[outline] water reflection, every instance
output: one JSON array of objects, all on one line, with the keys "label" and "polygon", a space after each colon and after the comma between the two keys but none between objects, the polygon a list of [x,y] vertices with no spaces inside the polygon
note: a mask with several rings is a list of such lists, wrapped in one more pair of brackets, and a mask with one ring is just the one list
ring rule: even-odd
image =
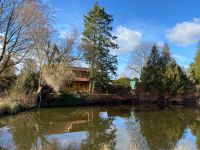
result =
[{"label": "water reflection", "polygon": [[21,150],[38,149],[46,149],[50,150],[63,149],[71,149],[96,150],[100,149],[104,150],[115,149],[123,149],[127,150],[136,149],[146,150],[151,149],[178,149],[182,148],[189,149],[200,149],[200,113],[198,109],[190,108],[180,108],[174,107],[162,109],[155,107],[149,109],[145,109],[146,107],[141,106],[138,108],[127,106],[113,106],[111,107],[77,108],[57,108],[45,109],[26,112],[21,113],[16,116],[6,117],[0,119],[0,149],[17,149]]},{"label": "water reflection", "polygon": [[187,126],[183,116],[181,112],[171,111],[162,110],[158,111],[155,111],[146,113],[146,112],[137,113],[135,114],[137,118],[140,118],[140,122],[141,130],[142,135],[145,136],[148,145],[150,149],[174,149],[176,146],[176,144],[181,137],[183,136],[184,130]]}]

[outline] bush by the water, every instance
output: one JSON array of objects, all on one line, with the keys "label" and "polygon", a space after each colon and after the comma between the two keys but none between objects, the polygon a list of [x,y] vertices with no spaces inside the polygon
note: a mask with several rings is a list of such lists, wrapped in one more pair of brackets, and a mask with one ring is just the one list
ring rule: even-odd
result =
[{"label": "bush by the water", "polygon": [[13,85],[12,86],[8,96],[8,99],[11,101],[15,101],[19,103],[23,108],[30,108],[36,105],[37,95],[36,90],[37,92],[38,80],[38,74],[36,70],[36,67],[32,60],[29,60],[24,66],[21,71],[21,72],[17,77]]}]

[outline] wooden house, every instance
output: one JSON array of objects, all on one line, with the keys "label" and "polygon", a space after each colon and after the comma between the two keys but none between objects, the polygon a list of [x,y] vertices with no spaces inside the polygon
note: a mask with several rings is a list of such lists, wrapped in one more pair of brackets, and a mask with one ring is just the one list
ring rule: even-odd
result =
[{"label": "wooden house", "polygon": [[89,68],[77,67],[72,67],[72,71],[74,75],[74,77],[73,82],[69,83],[66,83],[64,89],[65,92],[89,92],[89,85],[90,81],[89,76],[90,71],[89,73]]}]

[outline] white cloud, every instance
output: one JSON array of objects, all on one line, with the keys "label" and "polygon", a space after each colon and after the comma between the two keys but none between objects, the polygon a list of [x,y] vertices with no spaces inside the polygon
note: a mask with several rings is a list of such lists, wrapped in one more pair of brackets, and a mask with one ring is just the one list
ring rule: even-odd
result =
[{"label": "white cloud", "polygon": [[176,44],[179,45],[185,46],[196,43],[200,40],[200,18],[194,18],[192,21],[186,22],[177,23],[176,26],[169,30],[167,35],[167,39]]},{"label": "white cloud", "polygon": [[120,54],[129,52],[134,50],[134,48],[138,46],[140,44],[142,36],[142,33],[135,30],[133,30],[123,26],[118,26],[116,30],[115,34],[118,38],[116,40],[117,45],[118,43],[119,49],[115,50],[114,50],[110,53],[116,54]]}]

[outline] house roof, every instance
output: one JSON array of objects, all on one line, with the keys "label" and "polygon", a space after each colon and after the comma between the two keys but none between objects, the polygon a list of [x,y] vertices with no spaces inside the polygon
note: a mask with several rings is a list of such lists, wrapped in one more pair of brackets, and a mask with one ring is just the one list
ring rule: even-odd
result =
[{"label": "house roof", "polygon": [[89,68],[81,67],[72,67],[72,71],[80,71],[89,72]]},{"label": "house roof", "polygon": [[75,76],[74,81],[76,81],[89,82],[89,78],[84,78],[76,77]]}]

